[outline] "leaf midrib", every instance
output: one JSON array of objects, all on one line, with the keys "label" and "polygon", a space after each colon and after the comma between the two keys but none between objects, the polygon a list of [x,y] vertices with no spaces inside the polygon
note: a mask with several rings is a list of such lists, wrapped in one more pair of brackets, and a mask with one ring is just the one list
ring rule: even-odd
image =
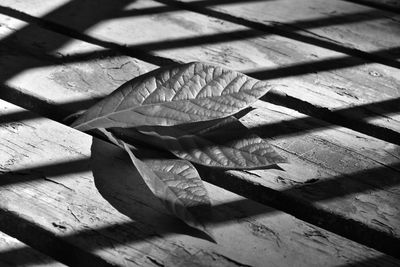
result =
[{"label": "leaf midrib", "polygon": [[[194,100],[209,99],[213,99],[221,97],[223,95],[218,95],[220,96],[207,97],[203,97],[191,99],[173,100],[173,101],[154,103],[146,104],[134,107],[121,110],[114,112],[112,112],[102,116],[99,116],[93,119],[80,124],[74,127],[79,127],[90,124],[91,123],[97,120],[109,117],[109,116],[118,114],[133,110],[137,108],[142,107],[152,106],[161,105],[164,103],[176,103]],[[250,91],[252,90],[254,86],[250,89],[246,90],[246,89],[240,92],[236,92],[228,94],[226,95],[232,95],[240,93],[244,91]]]}]

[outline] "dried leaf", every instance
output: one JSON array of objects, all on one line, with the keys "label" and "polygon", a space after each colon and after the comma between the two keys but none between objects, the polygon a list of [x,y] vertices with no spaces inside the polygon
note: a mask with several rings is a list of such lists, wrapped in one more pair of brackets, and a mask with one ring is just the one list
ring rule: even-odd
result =
[{"label": "dried leaf", "polygon": [[114,143],[126,150],[138,172],[154,195],[162,201],[168,210],[189,225],[204,232],[213,239],[213,237],[209,230],[201,222],[201,216],[210,215],[210,209],[211,203],[207,192],[197,171],[191,163],[185,160],[160,160],[148,159],[144,161],[139,160],[132,152],[132,147],[121,140],[114,137],[111,133],[103,129],[99,130],[104,134]]},{"label": "dried leaf", "polygon": [[[288,161],[279,155],[266,141],[254,134],[249,133],[247,129],[239,121],[232,117],[213,125],[207,123],[204,125],[198,125],[194,127],[185,125],[177,127],[157,127],[149,126],[140,128],[138,132],[133,129],[113,129],[118,136],[129,142],[134,139],[139,139],[153,145],[159,146],[168,150],[178,157],[184,159],[203,165],[213,167],[229,169],[258,169],[265,168],[278,163],[284,163]],[[141,132],[146,135],[140,135]]]},{"label": "dried leaf", "polygon": [[191,122],[213,120],[234,114],[247,107],[268,91],[270,87],[266,82],[257,80],[240,73],[213,65],[199,62],[194,62],[173,67],[161,68],[141,76],[137,77],[123,85],[107,97],[89,109],[73,123],[72,127],[84,131],[96,128],[124,127],[135,127],[145,125],[157,125],[168,126]]}]

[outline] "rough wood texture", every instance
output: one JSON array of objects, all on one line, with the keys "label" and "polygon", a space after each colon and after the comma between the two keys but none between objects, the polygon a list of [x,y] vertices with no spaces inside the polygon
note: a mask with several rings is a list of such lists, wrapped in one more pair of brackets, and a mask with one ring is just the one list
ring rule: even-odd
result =
[{"label": "rough wood texture", "polygon": [[27,246],[18,240],[0,231],[0,265],[5,267],[10,266],[32,266],[32,263],[35,263],[35,266],[62,267],[60,266],[66,266],[60,263],[59,263],[45,255]]},{"label": "rough wood texture", "polygon": [[346,1],[354,3],[361,5],[372,7],[378,9],[384,10],[386,11],[400,13],[400,2],[396,0],[343,0]]},{"label": "rough wood texture", "polygon": [[[320,266],[377,261],[383,266],[395,265],[400,263],[387,256],[308,224],[276,210],[253,202],[206,183],[213,202],[213,214],[206,216],[219,244],[214,244],[192,236],[198,235],[167,214],[160,202],[153,197],[143,183],[137,178],[125,153],[118,148],[47,119],[38,118],[30,121],[20,121],[1,125],[1,161],[0,228],[6,232],[12,232],[33,247],[37,247],[52,256],[68,264],[87,264],[94,260],[100,265],[115,264],[127,266],[189,265],[242,266],[264,266],[267,261],[272,265]],[[1,115],[22,111],[17,107],[1,100]],[[71,254],[70,247],[74,248],[75,258]]]},{"label": "rough wood texture", "polygon": [[210,9],[274,27],[285,29],[289,32],[291,31],[310,36],[317,39],[332,43],[332,49],[338,48],[334,45],[339,45],[347,48],[360,50],[371,54],[380,52],[376,54],[389,60],[399,60],[397,51],[400,34],[399,27],[400,15],[392,12],[387,12],[366,6],[344,1],[337,1],[307,0],[303,1],[285,0],[277,2],[269,1],[246,1],[246,3],[240,2],[225,2],[207,5],[207,2],[203,3],[196,0],[182,0],[185,2],[201,7]]},{"label": "rough wood texture", "polygon": [[[384,245],[379,248],[394,254],[399,250],[399,169],[400,150],[393,138],[387,142],[344,128],[310,118],[291,109],[296,108],[306,113],[310,109],[312,114],[344,108],[343,117],[352,117],[398,134],[400,128],[399,117],[399,69],[350,57],[342,52],[333,51],[303,42],[253,29],[227,21],[190,12],[150,1],[138,1],[127,7],[129,1],[122,1],[111,7],[106,2],[78,1],[44,1],[40,4],[20,3],[6,0],[2,4],[60,24],[55,25],[8,8],[0,8],[1,12],[29,22],[28,24],[4,15],[0,17],[3,40],[0,48],[3,53],[0,62],[5,71],[0,74],[1,81],[7,85],[1,96],[58,120],[73,112],[86,107],[127,80],[156,67],[176,61],[202,60],[220,64],[233,69],[245,71],[256,77],[271,80],[287,99],[298,99],[289,109],[260,101],[256,105],[257,109],[242,119],[246,125],[272,141],[290,160],[290,164],[282,165],[283,171],[274,170],[251,172],[228,172],[222,175],[250,186],[247,196],[279,206],[269,195],[289,196],[288,206],[279,207],[317,225],[319,218],[312,218],[321,211],[324,216],[322,226],[339,227],[343,229],[331,229],[370,245]],[[19,111],[2,117],[7,121],[34,119],[32,113]],[[287,100],[280,102],[276,95],[265,100],[287,105]],[[211,7],[221,13],[221,8],[238,6],[236,4]],[[209,180],[223,185],[223,179],[212,180],[211,174]],[[361,223],[359,233],[352,228]],[[375,25],[380,29],[379,23],[371,22],[368,27]],[[347,223],[337,226],[342,217]],[[328,27],[330,34],[334,31],[335,27]],[[248,10],[255,6],[245,3]],[[398,28],[395,20],[387,19]],[[322,11],[330,8],[318,5]],[[71,37],[86,41],[71,41]],[[383,237],[391,239],[382,243]],[[58,9],[50,13],[49,8]],[[338,31],[345,31],[342,25]],[[369,129],[365,123],[362,129]],[[304,101],[301,107],[298,100]]]},{"label": "rough wood texture", "polygon": [[[138,1],[130,5],[130,1],[123,1],[109,9],[107,0],[100,2],[87,1],[58,2],[58,9],[48,12],[57,4],[44,2],[40,5],[4,1],[3,13],[91,43],[116,50],[120,52],[157,65],[163,65],[178,61],[202,60],[220,64],[236,70],[245,71],[251,76],[261,79],[267,79],[276,84],[277,89],[289,95],[280,104],[296,108],[302,112],[317,116],[323,111],[328,113],[327,117],[334,111],[334,118],[328,118],[332,123],[353,127],[358,131],[398,144],[400,124],[397,113],[399,104],[399,69],[383,65],[391,65],[374,58],[366,58],[370,53],[346,47],[347,41],[327,41],[325,37],[311,36],[263,22],[248,18],[243,13],[235,16],[219,10],[220,6],[189,5],[176,1]],[[387,28],[395,31],[400,26],[397,20],[391,20],[389,14],[383,14],[384,21],[390,20],[392,24],[388,27],[370,25],[365,27],[388,37]],[[61,38],[41,43],[47,51],[53,53],[66,41]],[[73,56],[70,60],[110,55],[109,51],[98,53],[84,53]],[[25,37],[35,32],[35,27],[28,26],[17,33]],[[345,25],[337,31],[335,26],[328,33],[333,36],[341,36],[341,31],[348,31]],[[313,110],[301,104],[301,100],[318,109]],[[293,106],[286,99],[297,99]],[[192,10],[209,16],[209,17],[184,10]],[[56,52],[67,55],[65,50]],[[371,63],[372,59],[383,64]],[[327,6],[332,10],[335,6]],[[90,12],[91,16],[83,15]],[[42,17],[39,21],[35,16]],[[398,67],[399,62],[392,66]],[[98,6],[108,7],[103,9]]]}]

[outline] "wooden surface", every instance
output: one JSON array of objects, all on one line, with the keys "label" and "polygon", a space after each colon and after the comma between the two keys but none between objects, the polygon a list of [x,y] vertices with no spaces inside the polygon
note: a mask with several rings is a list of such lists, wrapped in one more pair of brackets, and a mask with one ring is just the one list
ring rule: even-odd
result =
[{"label": "wooden surface", "polygon": [[39,252],[24,244],[15,238],[0,232],[0,266],[32,266],[32,262],[37,266],[49,266],[60,267],[64,265]]},{"label": "wooden surface", "polygon": [[[4,1],[0,5],[0,58],[2,91],[1,98],[60,122],[68,115],[89,106],[124,82],[159,66],[197,60],[216,63],[271,82],[275,89],[254,105],[255,109],[241,119],[246,126],[271,142],[281,154],[289,158],[289,163],[279,165],[284,170],[267,170],[247,172],[229,171],[224,173],[204,172],[203,179],[280,210],[266,216],[278,227],[272,231],[287,238],[285,245],[258,242],[253,251],[246,250],[238,256],[228,240],[229,232],[226,228],[221,247],[227,247],[227,253],[211,249],[207,255],[223,255],[240,263],[258,265],[268,259],[277,266],[280,261],[302,265],[340,264],[362,262],[375,263],[370,259],[386,260],[378,265],[391,263],[387,256],[347,240],[347,238],[394,256],[400,251],[400,214],[399,209],[400,145],[400,75],[398,57],[400,26],[398,13],[355,1],[247,1],[125,1],[111,5],[106,1]],[[26,160],[30,159],[33,165],[49,164],[39,156],[23,152],[34,140],[34,136],[22,143],[20,131],[52,140],[53,146],[40,148],[49,153],[48,162],[58,153],[57,144],[68,142],[51,131],[65,132],[67,128],[48,120],[40,127],[30,128],[40,117],[30,112],[12,107],[12,112],[4,110],[1,119],[5,125],[21,122],[25,124],[10,135],[8,126],[6,134],[18,145],[1,142],[5,151],[17,159],[12,168],[25,169]],[[69,204],[77,197],[47,196],[41,185],[30,186],[32,181],[25,181],[17,185],[33,190],[37,196],[40,208],[27,210],[25,215],[54,234],[60,234],[54,228],[37,221],[43,212],[53,220],[70,215],[67,210],[46,212],[48,205]],[[314,235],[304,234],[296,240],[288,231],[294,225],[300,225],[297,232],[306,233],[305,226],[317,228],[327,240],[337,241],[325,243],[327,253],[318,251],[313,239]],[[72,151],[90,158],[90,137],[82,144],[76,141],[84,137],[72,130],[70,140]],[[116,200],[114,196],[121,188],[116,186],[111,197],[101,195],[91,205],[117,202],[125,208],[131,204],[130,197]],[[184,246],[209,244],[180,234],[178,240],[190,239]],[[114,250],[96,253],[95,260],[109,259]],[[86,195],[102,194],[100,187],[90,187],[88,182]],[[157,259],[173,264],[167,255],[175,253],[170,249]],[[332,260],[336,248],[344,256],[342,263]],[[139,251],[136,262],[151,264]],[[103,227],[114,224],[105,217],[99,217]],[[68,174],[67,180],[78,184],[76,174]],[[246,230],[242,237],[249,242],[255,242]],[[4,209],[19,213],[20,204]],[[145,226],[152,228],[162,227],[145,221]],[[222,189],[221,202],[230,194]],[[64,150],[60,158],[70,158]],[[93,215],[79,210],[83,217]],[[81,230],[77,225],[69,233]],[[271,252],[260,256],[263,249]],[[94,222],[89,226],[95,229],[98,225]],[[295,219],[282,211],[293,215],[302,220]],[[128,252],[117,258],[127,258]],[[117,228],[116,235],[124,234]],[[78,245],[78,251],[87,247]]]},{"label": "wooden surface", "polygon": [[[390,257],[297,219],[287,214],[245,199],[227,191],[206,183],[206,187],[212,197],[213,207],[213,216],[209,216],[209,224],[215,236],[217,244],[199,238],[197,233],[189,229],[168,214],[158,200],[154,198],[144,184],[136,175],[125,153],[118,148],[55,122],[39,117],[33,120],[3,124],[1,128],[2,142],[0,212],[0,226],[6,233],[15,231],[16,224],[19,229],[19,239],[68,264],[88,264],[93,261],[100,265],[149,266],[163,265],[168,266],[214,265],[219,266],[263,266],[268,261],[272,266],[291,265],[316,266],[336,264],[341,265],[351,262],[377,261],[383,265],[394,266],[400,262]],[[18,112],[22,109],[1,101],[1,115]],[[74,258],[71,250],[80,258]],[[45,240],[51,244],[44,245]]]}]

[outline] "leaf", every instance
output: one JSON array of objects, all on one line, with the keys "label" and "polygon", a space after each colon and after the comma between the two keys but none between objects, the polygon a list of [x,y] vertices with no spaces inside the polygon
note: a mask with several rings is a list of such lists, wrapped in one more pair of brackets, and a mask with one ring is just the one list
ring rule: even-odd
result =
[{"label": "leaf", "polygon": [[118,139],[105,129],[99,130],[108,137],[111,141],[124,149],[129,155],[138,172],[154,195],[162,201],[168,210],[189,225],[204,232],[214,240],[212,233],[201,222],[200,218],[211,214],[211,203],[208,194],[198,173],[191,163],[185,160],[178,160],[174,159],[170,160],[149,159],[144,162],[140,160],[133,154],[131,146]]},{"label": "leaf", "polygon": [[[280,156],[266,141],[254,134],[249,133],[248,129],[232,116],[214,125],[207,123],[203,125],[193,127],[185,125],[177,127],[154,127],[150,126],[140,128],[138,132],[133,129],[112,129],[120,137],[129,142],[133,139],[139,139],[153,145],[156,145],[168,150],[178,157],[199,164],[212,167],[231,169],[258,169],[265,168],[278,163],[284,163],[288,161]],[[141,132],[146,135],[140,135]]]},{"label": "leaf", "polygon": [[213,65],[199,62],[194,62],[172,67],[161,68],[135,78],[124,84],[104,99],[89,109],[70,126],[80,130],[85,131],[95,128],[126,127],[135,127],[145,125],[159,125],[168,126],[191,122],[213,120],[234,114],[247,107],[268,91],[271,87],[266,82],[257,80],[240,73]]}]

